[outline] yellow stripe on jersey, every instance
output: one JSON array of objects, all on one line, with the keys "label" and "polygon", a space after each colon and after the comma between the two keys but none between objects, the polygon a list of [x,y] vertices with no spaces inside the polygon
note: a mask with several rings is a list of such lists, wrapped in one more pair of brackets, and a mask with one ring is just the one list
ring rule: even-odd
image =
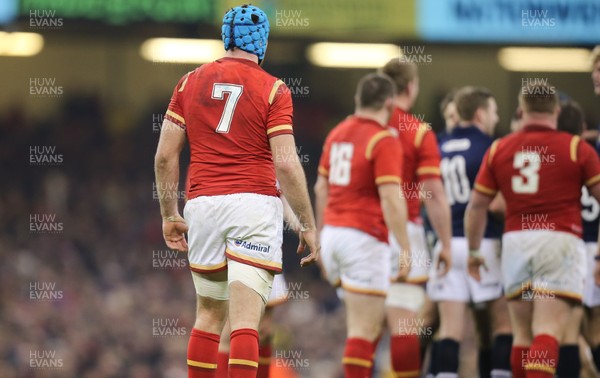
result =
[{"label": "yellow stripe on jersey", "polygon": [[497,191],[490,188],[488,188],[480,184],[476,183],[474,187],[474,189],[482,193],[490,195],[495,195]]},{"label": "yellow stripe on jersey", "polygon": [[195,361],[188,359],[187,360],[187,365],[197,367],[209,369],[215,369],[217,368],[217,364],[211,363],[207,363]]},{"label": "yellow stripe on jersey", "polygon": [[292,125],[288,124],[284,125],[282,125],[271,127],[271,128],[267,130],[267,135],[268,135],[275,132],[283,130],[293,130],[293,129]]},{"label": "yellow stripe on jersey", "polygon": [[600,174],[593,177],[587,181],[586,181],[585,185],[589,187],[599,182],[600,180]]},{"label": "yellow stripe on jersey", "polygon": [[380,176],[375,179],[375,183],[378,185],[388,183],[399,183],[401,182],[401,178],[399,176],[389,175],[383,175],[385,176]]},{"label": "yellow stripe on jersey", "polygon": [[416,148],[419,148],[422,143],[424,137],[429,128],[428,124],[424,123],[420,123],[417,131],[415,137],[414,144]]},{"label": "yellow stripe on jersey", "polygon": [[191,71],[187,73],[185,78],[181,86],[178,91],[179,92],[183,92],[184,89],[187,83],[189,76],[193,71]]},{"label": "yellow stripe on jersey", "polygon": [[184,124],[186,123],[184,118],[176,113],[170,110],[168,110],[167,109],[166,114],[174,118]]},{"label": "yellow stripe on jersey", "polygon": [[359,358],[349,357],[343,357],[342,362],[344,364],[360,366],[367,368],[369,368],[372,366],[372,362],[368,360]]},{"label": "yellow stripe on jersey", "polygon": [[253,257],[246,255],[234,252],[230,249],[226,247],[226,254],[230,255],[241,260],[253,263],[278,269],[282,269],[282,264],[280,263],[275,262],[262,259]]},{"label": "yellow stripe on jersey", "polygon": [[283,84],[284,84],[282,80],[277,80],[274,84],[271,90],[268,100],[269,105],[272,104],[273,101],[279,87]]},{"label": "yellow stripe on jersey", "polygon": [[242,365],[254,367],[258,367],[258,362],[256,361],[241,359],[232,359],[230,358],[229,360],[229,364]]},{"label": "yellow stripe on jersey", "polygon": [[580,140],[579,136],[573,136],[571,140],[570,147],[570,157],[573,162],[576,162],[577,160],[577,150],[578,144]]},{"label": "yellow stripe on jersey", "polygon": [[490,150],[488,157],[487,165],[490,166],[495,153],[496,152],[499,140],[497,140],[493,142],[493,143],[490,147],[489,152]]},{"label": "yellow stripe on jersey", "polygon": [[321,166],[319,166],[318,169],[318,173],[323,176],[328,177],[329,173],[328,170]]},{"label": "yellow stripe on jersey", "polygon": [[374,135],[369,141],[367,145],[365,155],[367,160],[370,160],[372,155],[373,150],[376,144],[382,139],[389,136],[394,136],[390,132],[386,130],[382,130]]},{"label": "yellow stripe on jersey", "polygon": [[440,167],[430,166],[428,167],[421,167],[416,170],[417,175],[434,174],[439,175],[441,174]]}]

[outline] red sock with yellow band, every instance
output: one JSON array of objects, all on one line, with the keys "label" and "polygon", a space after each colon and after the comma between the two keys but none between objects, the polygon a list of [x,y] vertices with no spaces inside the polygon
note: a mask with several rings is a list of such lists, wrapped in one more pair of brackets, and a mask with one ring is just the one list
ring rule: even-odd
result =
[{"label": "red sock with yellow band", "polygon": [[229,378],[256,378],[257,374],[259,356],[258,349],[258,333],[256,330],[245,328],[232,331],[230,339],[229,370]]}]

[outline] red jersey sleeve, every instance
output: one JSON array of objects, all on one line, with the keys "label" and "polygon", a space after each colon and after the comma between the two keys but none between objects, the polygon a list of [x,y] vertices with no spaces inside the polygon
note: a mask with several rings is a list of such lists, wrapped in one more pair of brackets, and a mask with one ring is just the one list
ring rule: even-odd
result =
[{"label": "red jersey sleeve", "polygon": [[186,125],[183,109],[182,102],[182,93],[187,83],[189,76],[192,72],[189,72],[180,79],[178,83],[174,89],[168,108],[166,112],[165,119],[169,120],[180,127],[185,129]]},{"label": "red jersey sleeve", "polygon": [[269,138],[279,135],[286,134],[293,134],[292,119],[293,121],[293,107],[292,103],[291,92],[282,80],[277,80],[272,87],[269,97],[269,107],[267,119],[266,131]]},{"label": "red jersey sleeve", "polygon": [[394,136],[388,131],[383,131],[373,136],[369,144],[372,150],[367,149],[367,158],[372,160],[374,168],[374,176],[376,185],[391,183],[396,183],[400,184],[402,172],[403,160],[402,148],[399,139]]},{"label": "red jersey sleeve", "polygon": [[330,145],[329,138],[327,138],[324,144],[318,168],[318,174],[323,176],[327,178],[329,177],[329,173],[330,151]]},{"label": "red jersey sleeve", "polygon": [[[591,146],[584,142],[582,143],[578,136],[574,136],[571,142],[571,159],[575,158],[582,170],[583,181],[587,187],[591,187],[600,182],[600,160],[596,152]],[[576,150],[576,156],[573,154]]]},{"label": "red jersey sleeve", "polygon": [[418,153],[418,160],[416,169],[416,173],[419,181],[431,178],[441,178],[440,163],[440,154],[438,144],[434,134],[427,125],[421,125],[415,139],[415,143]]},{"label": "red jersey sleeve", "polygon": [[478,174],[475,181],[474,190],[486,195],[493,196],[497,193],[498,189],[498,184],[492,171],[492,166],[493,158],[497,148],[498,142],[499,141],[495,141],[488,149],[485,154],[482,161]]}]

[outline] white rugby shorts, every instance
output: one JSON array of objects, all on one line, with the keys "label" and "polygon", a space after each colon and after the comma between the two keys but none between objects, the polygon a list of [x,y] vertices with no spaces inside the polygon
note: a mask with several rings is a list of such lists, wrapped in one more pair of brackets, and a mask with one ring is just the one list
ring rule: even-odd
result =
[{"label": "white rugby shorts", "polygon": [[325,225],[321,233],[321,257],[328,281],[335,287],[341,286],[344,290],[357,293],[386,296],[390,282],[390,250],[389,245],[362,231],[353,228],[330,226]]},{"label": "white rugby shorts", "polygon": [[565,232],[545,230],[527,230],[525,231],[512,231],[504,234],[502,241],[502,253],[501,262],[505,293],[508,299],[534,300],[538,299],[563,298],[577,301],[581,301],[583,296],[586,267],[586,257],[585,246],[582,240],[575,235]]}]

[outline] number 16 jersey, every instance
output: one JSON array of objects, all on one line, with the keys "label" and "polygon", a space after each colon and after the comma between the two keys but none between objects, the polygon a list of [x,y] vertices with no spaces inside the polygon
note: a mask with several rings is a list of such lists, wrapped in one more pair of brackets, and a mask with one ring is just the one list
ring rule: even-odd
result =
[{"label": "number 16 jersey", "polygon": [[250,193],[277,196],[276,177],[269,139],[282,134],[292,134],[292,106],[291,93],[284,83],[266,72],[256,63],[247,59],[223,58],[214,62],[203,65],[183,77],[175,88],[165,118],[185,129],[190,147],[189,186],[188,199],[202,196]]},{"label": "number 16 jersey", "polygon": [[329,185],[328,197],[324,215],[324,224],[333,226],[355,228],[373,236],[383,242],[388,243],[388,231],[384,221],[378,191],[378,185],[393,183],[400,185],[402,169],[402,148],[397,136],[376,121],[358,116],[350,116],[331,131],[325,142],[319,165],[319,174],[327,178]]},{"label": "number 16 jersey", "polygon": [[496,141],[488,150],[482,162],[476,181],[475,190],[488,195],[494,195],[497,191],[501,191],[506,201],[506,211],[505,232],[527,230],[544,230],[568,232],[580,237],[582,232],[580,198],[582,185],[591,187],[600,182],[600,162],[593,148],[576,136],[552,129],[548,125],[528,124],[521,130]]}]

